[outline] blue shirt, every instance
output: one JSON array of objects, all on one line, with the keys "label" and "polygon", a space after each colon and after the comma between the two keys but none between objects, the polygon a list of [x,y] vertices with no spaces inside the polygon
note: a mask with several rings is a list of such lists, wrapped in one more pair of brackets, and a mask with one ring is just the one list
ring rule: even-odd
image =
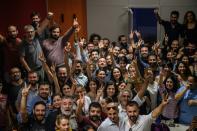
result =
[{"label": "blue shirt", "polygon": [[[180,101],[180,109],[179,122],[183,124],[190,124],[194,116],[197,116],[197,106],[189,106],[188,103],[189,100],[197,100],[197,89],[193,89],[191,90],[192,89],[188,90],[187,91],[184,95],[182,99]],[[180,89],[179,87],[178,93],[184,90],[185,87],[183,85]]]},{"label": "blue shirt", "polygon": [[46,106],[47,104],[46,113],[46,117],[49,113],[48,105],[52,104],[51,103],[51,97],[47,97],[49,98],[46,100],[42,98],[38,95],[37,95],[35,96],[34,96],[32,100],[31,100],[29,104],[30,106],[27,107],[27,110],[28,114],[31,114],[33,110],[33,108],[36,102],[41,101],[45,102]]}]

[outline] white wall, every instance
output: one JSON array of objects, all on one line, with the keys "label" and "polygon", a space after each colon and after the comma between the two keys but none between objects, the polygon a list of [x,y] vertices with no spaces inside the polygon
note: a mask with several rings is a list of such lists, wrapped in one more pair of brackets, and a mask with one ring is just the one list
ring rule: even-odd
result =
[{"label": "white wall", "polygon": [[[118,35],[122,34],[126,34],[127,35],[129,30],[128,23],[129,19],[128,14],[128,7],[159,7],[159,12],[162,18],[168,20],[169,20],[169,15],[172,10],[178,10],[180,13],[180,18],[179,20],[182,24],[183,20],[183,17],[184,13],[188,10],[193,10],[196,14],[197,16],[197,0],[87,0],[87,16],[88,32],[88,36],[92,33],[97,33],[101,35],[102,37],[106,37],[110,38],[111,41],[117,41],[117,39]],[[163,28],[158,25],[158,38],[163,36]]]}]

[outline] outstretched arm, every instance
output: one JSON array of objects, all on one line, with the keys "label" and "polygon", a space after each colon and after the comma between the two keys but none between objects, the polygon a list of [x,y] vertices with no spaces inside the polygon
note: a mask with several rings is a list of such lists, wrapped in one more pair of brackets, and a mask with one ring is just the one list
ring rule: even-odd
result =
[{"label": "outstretched arm", "polygon": [[167,95],[165,96],[164,96],[161,104],[153,110],[152,114],[152,118],[157,118],[162,112],[164,108],[168,103],[169,99],[168,101],[168,95]]},{"label": "outstretched arm", "polygon": [[41,35],[43,31],[44,31],[49,24],[51,19],[52,19],[53,15],[53,13],[52,12],[48,12],[47,16],[42,22],[40,26],[37,30],[36,32],[39,34],[37,35]]},{"label": "outstretched arm", "polygon": [[67,71],[68,77],[71,77],[71,70],[69,64],[69,59],[68,55],[69,51],[65,50],[64,55],[64,60],[65,66]]},{"label": "outstretched arm", "polygon": [[175,100],[177,100],[177,101],[181,99],[187,91],[189,88],[190,87],[189,84],[187,84],[184,89],[175,95]]},{"label": "outstretched arm", "polygon": [[155,9],[154,12],[157,20],[160,24],[162,21],[162,20],[158,12],[158,9]]},{"label": "outstretched arm", "polygon": [[61,42],[62,46],[63,48],[70,37],[73,33],[76,28],[77,28],[79,24],[78,23],[77,18],[75,18],[73,22],[73,26],[69,28],[67,32],[65,33],[64,34]]},{"label": "outstretched arm", "polygon": [[55,89],[55,93],[57,94],[61,94],[60,88],[58,80],[55,69],[56,68],[54,64],[51,66],[51,70],[53,81],[54,81]]},{"label": "outstretched arm", "polygon": [[46,73],[48,78],[50,82],[52,82],[53,76],[51,72],[49,67],[48,66],[46,62],[46,60],[43,53],[42,52],[39,56],[39,59],[42,63],[43,68]]},{"label": "outstretched arm", "polygon": [[27,86],[29,87],[24,87],[22,91],[22,95],[20,107],[20,111],[19,111],[21,115],[22,123],[26,123],[28,120],[28,114],[26,106],[27,106],[27,98],[29,91],[29,90],[31,87],[31,85]]}]

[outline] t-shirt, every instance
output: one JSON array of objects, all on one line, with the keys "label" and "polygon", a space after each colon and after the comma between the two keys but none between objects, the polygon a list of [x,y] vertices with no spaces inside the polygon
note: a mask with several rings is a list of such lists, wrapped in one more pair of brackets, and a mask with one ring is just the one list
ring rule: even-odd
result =
[{"label": "t-shirt", "polygon": [[34,70],[36,70],[41,67],[42,67],[42,64],[40,60],[39,61],[39,56],[42,52],[42,49],[40,45],[39,39],[35,36],[35,37],[32,43],[28,43],[28,42],[24,40],[22,43],[21,50],[21,56],[25,57],[26,62],[27,62],[29,67]]}]

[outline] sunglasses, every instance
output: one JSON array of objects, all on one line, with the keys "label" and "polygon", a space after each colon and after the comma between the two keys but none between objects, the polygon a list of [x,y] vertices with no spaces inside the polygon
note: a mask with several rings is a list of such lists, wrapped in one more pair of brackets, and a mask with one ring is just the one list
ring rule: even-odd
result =
[{"label": "sunglasses", "polygon": [[117,104],[113,103],[111,103],[107,105],[107,110],[114,109],[112,110],[117,110],[118,108],[117,109]]}]

